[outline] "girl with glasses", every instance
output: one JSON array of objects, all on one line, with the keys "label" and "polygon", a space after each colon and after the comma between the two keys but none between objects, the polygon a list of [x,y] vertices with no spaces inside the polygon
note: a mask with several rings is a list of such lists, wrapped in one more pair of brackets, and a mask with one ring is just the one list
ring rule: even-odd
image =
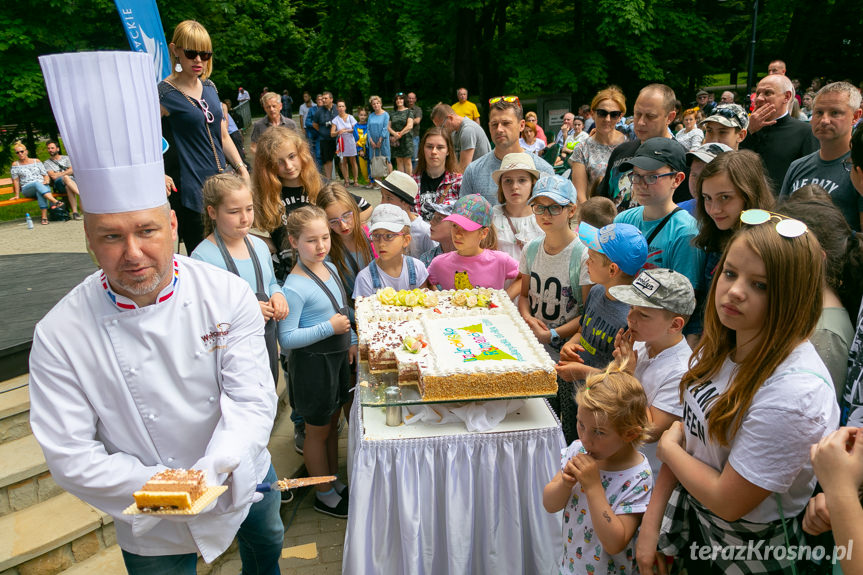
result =
[{"label": "girl with glasses", "polygon": [[543,234],[529,242],[520,256],[519,271],[522,276],[521,296],[518,301],[519,312],[538,339],[555,362],[559,360],[561,346],[577,331],[582,299],[582,292],[580,286],[585,248],[569,224],[576,214],[576,192],[570,181],[558,176],[541,177],[534,187],[529,206],[534,215],[533,219]]},{"label": "girl with glasses", "polygon": [[[707,299],[704,335],[694,350],[689,369],[679,384],[684,407],[683,422],[675,422],[659,439],[657,453],[662,464],[637,542],[637,560],[642,573],[652,573],[654,563],[666,561],[657,551],[681,557],[688,573],[707,574],[737,572],[779,574],[793,571],[794,548],[803,538],[798,517],[812,493],[816,479],[809,458],[810,447],[838,427],[839,411],[830,375],[809,339],[822,310],[823,254],[817,239],[801,222],[758,210],[748,210],[768,215],[758,223],[742,225],[725,249]],[[784,550],[767,557],[691,554],[691,549],[757,545]]]},{"label": "girl with glasses", "polygon": [[604,176],[609,158],[614,148],[626,141],[626,137],[615,128],[619,120],[626,114],[626,100],[621,90],[615,86],[610,86],[596,94],[591,103],[591,107],[596,125],[594,133],[577,147],[568,160],[571,167],[571,180],[577,191],[579,204],[592,195],[592,189]]},{"label": "girl with glasses", "polygon": [[325,187],[317,197],[316,204],[325,210],[331,233],[330,261],[335,265],[347,293],[352,295],[357,275],[361,270],[371,263],[375,255],[368,236],[368,228],[362,224],[358,205],[353,196],[340,183],[332,182]]},{"label": "girl with glasses", "polygon": [[162,131],[170,146],[165,156],[166,187],[173,208],[177,215],[180,239],[185,245],[187,253],[191,253],[204,237],[202,190],[204,181],[212,175],[225,172],[230,165],[236,173],[248,180],[249,174],[229,133],[216,87],[209,78],[212,72],[213,62],[212,42],[206,29],[199,22],[188,20],[177,25],[169,48],[173,67],[172,74],[158,85],[162,117]]}]

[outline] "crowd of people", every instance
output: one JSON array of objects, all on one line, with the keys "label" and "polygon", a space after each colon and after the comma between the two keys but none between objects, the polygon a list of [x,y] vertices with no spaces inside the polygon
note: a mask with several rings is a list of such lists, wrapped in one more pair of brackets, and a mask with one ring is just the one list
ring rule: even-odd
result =
[{"label": "crowd of people", "polygon": [[[629,119],[627,96],[614,85],[599,90],[590,104],[565,114],[552,140],[515,94],[488,98],[485,123],[463,87],[454,104],[438,103],[428,113],[433,126],[422,132],[416,94],[395,93],[392,113],[376,95],[354,116],[332,93],[304,94],[298,124],[284,114],[284,98],[268,91],[261,100],[267,114],[252,129],[254,160],[250,175],[232,138],[210,74],[214,47],[199,22],[179,24],[170,43],[175,72],[157,88],[163,129],[176,154],[165,162],[165,187],[174,212],[159,203],[122,222],[112,212],[87,214],[87,235],[105,273],[90,283],[123,311],[193,304],[171,296],[180,277],[213,297],[206,309],[237,315],[227,327],[254,331],[254,338],[238,341],[224,328],[205,337],[230,360],[209,368],[236,386],[197,434],[216,437],[241,390],[242,368],[255,372],[257,393],[271,395],[281,370],[286,376],[298,449],[311,476],[337,474],[338,420],[349,415],[358,354],[353,300],[386,287],[443,289],[484,288],[507,290],[530,329],[556,362],[559,393],[552,399],[567,445],[541,496],[548,512],[563,511],[559,572],[665,573],[673,556],[692,573],[790,573],[802,544],[833,540],[849,552],[863,525],[858,489],[863,482],[863,327],[858,318],[863,290],[863,130],[853,131],[861,116],[861,91],[847,82],[829,82],[812,95],[807,123],[793,116],[795,89],[784,73],[768,74],[758,82],[751,113],[724,93],[716,105],[705,90],[681,116],[675,91],[663,84],[648,84],[636,94]],[[88,416],[93,390],[70,374],[58,388],[53,379],[59,342],[49,329],[58,319],[50,315],[34,343],[34,431],[61,486],[103,503],[120,493],[94,495],[47,425],[61,392],[81,399],[70,441],[81,446],[116,433],[121,424]],[[177,462],[135,442],[112,443],[104,448],[151,463],[125,462],[120,472],[138,478],[160,465],[199,465],[221,478],[251,471],[260,482],[273,473],[265,446],[254,443],[254,470],[218,460],[209,448]],[[134,528],[119,538],[130,571],[146,556],[203,552],[199,540]],[[273,538],[273,498],[234,493],[234,505],[252,512],[232,529],[266,529]],[[349,487],[341,478],[315,487],[315,510],[341,518],[349,515]],[[45,178],[67,178],[63,163],[25,178],[26,153],[17,167],[22,186],[49,203]],[[245,280],[206,284],[206,267],[170,253],[177,230],[193,259],[211,263]],[[381,202],[375,207],[347,189],[359,181],[357,156],[364,157]],[[117,378],[132,381],[136,373],[118,342]],[[741,558],[737,550],[760,542],[785,552]],[[253,435],[268,434],[269,403],[255,413]],[[167,355],[159,372],[184,371],[181,349]],[[141,247],[121,255],[115,237],[128,235]],[[154,280],[142,270],[148,257],[168,272]],[[156,409],[148,405],[149,423],[135,433],[157,432]],[[860,560],[842,557],[845,573],[860,573]],[[331,180],[334,157],[340,157],[342,181]],[[218,407],[215,390],[200,399]]]}]

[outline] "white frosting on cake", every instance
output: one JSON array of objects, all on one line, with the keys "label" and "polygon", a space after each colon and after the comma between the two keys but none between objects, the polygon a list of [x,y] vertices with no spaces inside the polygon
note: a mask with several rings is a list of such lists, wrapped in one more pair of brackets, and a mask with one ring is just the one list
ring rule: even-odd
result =
[{"label": "white frosting on cake", "polygon": [[477,318],[443,318],[437,319],[423,318],[422,323],[432,359],[424,374],[431,376],[444,376],[457,373],[501,373],[545,371],[554,371],[554,362],[520,318],[515,318],[510,314],[496,314]]},{"label": "white frosting on cake", "polygon": [[509,308],[516,310],[514,305],[504,290],[485,290],[491,292],[491,307],[469,307],[454,304],[451,299],[457,290],[445,290],[436,292],[438,303],[432,307],[417,306],[413,307],[384,304],[380,302],[376,295],[356,298],[355,309],[358,322],[415,320],[424,317],[472,316],[494,314],[507,313]]}]

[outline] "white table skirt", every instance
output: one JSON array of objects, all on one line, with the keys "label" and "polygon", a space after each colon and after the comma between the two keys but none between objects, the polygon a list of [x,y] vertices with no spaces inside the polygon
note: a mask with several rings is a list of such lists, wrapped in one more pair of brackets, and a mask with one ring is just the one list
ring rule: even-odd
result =
[{"label": "white table skirt", "polygon": [[548,514],[542,506],[542,489],[558,470],[564,439],[556,419],[544,399],[529,399],[521,410],[508,416],[492,433],[467,433],[463,423],[442,426],[421,424],[386,428],[382,408],[361,408],[357,400],[351,419],[349,441],[350,507],[343,558],[343,574],[443,575],[520,573],[541,574],[553,572],[562,548],[561,514]]}]

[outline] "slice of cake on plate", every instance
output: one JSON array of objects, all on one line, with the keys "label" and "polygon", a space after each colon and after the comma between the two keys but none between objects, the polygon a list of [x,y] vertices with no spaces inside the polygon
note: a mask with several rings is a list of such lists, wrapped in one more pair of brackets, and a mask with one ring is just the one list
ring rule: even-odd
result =
[{"label": "slice of cake on plate", "polygon": [[207,489],[203,471],[192,469],[167,469],[152,476],[141,489],[133,494],[138,509],[147,510],[171,509],[190,510],[194,503]]}]

